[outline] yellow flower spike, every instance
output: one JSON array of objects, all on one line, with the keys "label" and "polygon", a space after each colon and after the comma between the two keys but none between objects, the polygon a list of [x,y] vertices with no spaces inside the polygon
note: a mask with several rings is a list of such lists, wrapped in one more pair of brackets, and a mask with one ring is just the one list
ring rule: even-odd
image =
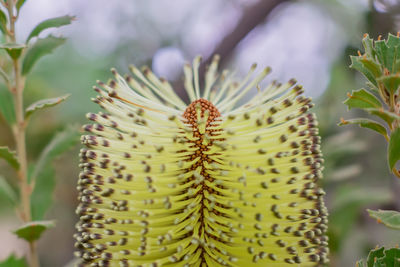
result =
[{"label": "yellow flower spike", "polygon": [[[258,84],[271,70],[266,68],[252,80],[255,64],[242,82],[235,81],[232,73],[224,71],[220,76],[217,71],[219,58],[215,57],[205,75],[205,86],[201,94],[198,71],[201,58],[197,56],[192,65],[184,65],[185,87],[192,104],[186,106],[165,80],[157,78],[148,68],[139,69],[131,67],[132,74],[124,78],[112,69],[115,79],[106,84],[101,82],[94,88],[99,95],[93,100],[106,111],[86,116],[95,123],[83,126],[88,133],[81,139],[86,148],[81,150],[81,172],[78,185],[80,203],[77,212],[80,218],[77,228],[76,240],[77,256],[81,258],[81,266],[246,266],[318,266],[327,262],[327,211],[323,202],[324,191],[318,187],[323,162],[319,145],[320,141],[315,115],[307,111],[312,107],[311,100],[301,95],[303,91],[294,79],[282,85],[275,82],[262,89]],[[252,89],[258,93],[247,102],[240,101]]]}]

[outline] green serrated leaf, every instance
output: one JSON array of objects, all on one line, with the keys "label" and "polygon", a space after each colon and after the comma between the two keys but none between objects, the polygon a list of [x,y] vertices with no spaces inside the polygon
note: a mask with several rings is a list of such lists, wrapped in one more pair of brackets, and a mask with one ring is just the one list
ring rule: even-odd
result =
[{"label": "green serrated leaf", "polygon": [[[384,247],[380,247],[370,251],[370,252],[367,259],[367,267],[400,267],[400,249],[398,248],[393,248],[385,250]],[[362,265],[363,267],[366,265]]]},{"label": "green serrated leaf", "polygon": [[15,124],[16,120],[15,112],[14,107],[14,101],[12,95],[4,85],[0,85],[0,113],[9,124],[10,125],[11,125]]},{"label": "green serrated leaf", "polygon": [[367,259],[367,266],[370,267],[374,267],[374,264],[377,258],[380,258],[384,256],[384,247],[382,247],[370,251],[370,252]]},{"label": "green serrated leaf", "polygon": [[29,35],[26,42],[27,44],[29,41],[29,40],[37,36],[43,31],[49,28],[58,27],[59,27],[70,24],[75,18],[76,17],[70,16],[62,16],[60,17],[59,17],[48,19],[42,22],[35,27]]},{"label": "green serrated leaf", "polygon": [[71,94],[68,94],[66,95],[54,98],[40,100],[36,102],[35,102],[25,109],[25,118],[27,119],[35,112],[42,109],[51,107],[56,105],[66,100],[70,95]]},{"label": "green serrated leaf", "polygon": [[8,20],[6,15],[3,10],[0,9],[0,30],[4,35],[7,31],[7,24]]},{"label": "green serrated leaf", "polygon": [[0,195],[1,195],[5,198],[14,206],[18,203],[18,198],[16,193],[4,177],[0,176]]},{"label": "green serrated leaf", "polygon": [[356,91],[353,90],[351,95],[349,94],[348,93],[348,98],[344,102],[348,107],[348,109],[357,108],[365,109],[366,108],[380,108],[383,106],[382,105],[378,98],[366,90],[365,89],[361,89]]},{"label": "green serrated leaf", "polygon": [[23,5],[26,1],[27,0],[18,0],[16,4],[17,11],[19,12],[19,11]]},{"label": "green serrated leaf", "polygon": [[375,41],[375,49],[378,60],[386,69],[388,69],[391,74],[393,71],[393,63],[395,59],[396,51],[396,47],[390,48],[387,45],[385,41],[381,40],[377,41]]},{"label": "green serrated leaf", "polygon": [[30,181],[35,181],[35,187],[31,196],[31,202],[32,218],[35,220],[41,220],[52,203],[52,197],[55,184],[55,172],[51,162],[58,156],[78,143],[80,138],[80,134],[75,127],[67,127],[64,131],[57,133],[42,152],[30,176]]},{"label": "green serrated leaf", "polygon": [[350,56],[352,63],[349,67],[357,70],[363,74],[374,86],[377,86],[377,82],[375,77],[374,76],[364,65],[360,60],[362,59],[362,57],[356,56]]},{"label": "green serrated leaf", "polygon": [[383,109],[384,108],[379,109],[373,108],[368,108],[364,110],[371,114],[379,117],[389,124],[390,126],[394,120],[400,120],[400,116],[393,112],[388,111]]},{"label": "green serrated leaf", "polygon": [[10,43],[6,43],[4,44],[0,44],[0,48],[3,49],[5,49],[8,54],[11,58],[15,60],[19,58],[21,56],[22,52],[26,46],[23,44]]},{"label": "green serrated leaf", "polygon": [[14,169],[18,170],[20,167],[20,166],[16,153],[12,151],[10,151],[8,147],[0,147],[0,158],[2,158],[6,160]]},{"label": "green serrated leaf", "polygon": [[13,254],[11,254],[7,259],[1,262],[0,263],[0,267],[28,267],[28,265],[26,262],[25,258],[18,258]]},{"label": "green serrated leaf", "polygon": [[46,55],[51,53],[54,49],[61,45],[65,43],[66,39],[52,36],[50,36],[42,39],[38,39],[26,53],[26,54],[23,60],[22,71],[22,75],[27,75],[31,70],[35,63],[42,57]]},{"label": "green serrated leaf", "polygon": [[400,46],[400,38],[390,33],[389,34],[386,42],[388,47],[391,48],[396,46]]},{"label": "green serrated leaf", "polygon": [[388,161],[390,170],[392,170],[395,168],[395,164],[400,160],[400,128],[396,128],[392,133],[390,137],[388,149]]},{"label": "green serrated leaf", "polygon": [[375,131],[381,134],[387,139],[388,139],[388,137],[386,129],[379,123],[369,119],[359,118],[355,118],[357,119],[343,120],[338,124],[340,126],[350,124],[356,124],[360,126],[361,127],[370,129]]},{"label": "green serrated leaf", "polygon": [[44,231],[55,226],[55,222],[53,221],[33,221],[25,224],[20,227],[13,232],[20,238],[24,239],[29,242],[31,242],[39,239],[41,235],[42,235]]},{"label": "green serrated leaf", "polygon": [[362,40],[362,43],[366,54],[371,58],[375,58],[375,53],[373,45],[373,39],[368,36],[370,35],[366,34],[365,35]]},{"label": "green serrated leaf", "polygon": [[383,84],[388,91],[392,94],[396,93],[398,91],[400,84],[400,74],[393,74],[391,75],[383,76],[377,79],[378,82]]},{"label": "green serrated leaf", "polygon": [[382,263],[380,264],[385,267],[391,266],[389,267],[400,267],[400,249],[398,248],[390,248],[392,249],[385,250],[384,255],[385,253],[385,257],[382,258],[377,260],[378,263]]},{"label": "green serrated leaf", "polygon": [[371,74],[375,77],[380,77],[382,74],[381,68],[379,64],[377,64],[374,60],[362,57],[358,60],[363,64],[365,68],[369,70]]},{"label": "green serrated leaf", "polygon": [[380,210],[376,211],[368,209],[367,210],[367,211],[371,217],[377,219],[379,223],[382,223],[388,227],[396,229],[400,229],[400,212],[388,210]]}]

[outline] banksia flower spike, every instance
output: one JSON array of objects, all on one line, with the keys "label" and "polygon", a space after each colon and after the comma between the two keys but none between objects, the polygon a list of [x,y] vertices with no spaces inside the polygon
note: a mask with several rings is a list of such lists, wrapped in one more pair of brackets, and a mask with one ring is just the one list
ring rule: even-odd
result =
[{"label": "banksia flower spike", "polygon": [[[82,136],[82,142],[87,147],[81,150],[81,172],[78,186],[80,203],[77,212],[80,217],[77,227],[76,242],[77,254],[82,260],[82,266],[316,266],[327,262],[327,212],[322,199],[324,193],[316,183],[321,177],[322,161],[315,115],[307,112],[312,105],[311,99],[301,96],[303,89],[292,80],[284,84],[272,83],[262,90],[257,86],[270,71],[267,67],[252,80],[255,64],[243,81],[235,82],[232,74],[227,71],[217,74],[218,57],[216,56],[206,71],[204,86],[201,94],[198,71],[201,57],[193,60],[193,66],[185,65],[185,88],[192,104],[186,105],[174,91],[167,81],[158,78],[148,69],[131,68],[132,76],[122,77],[113,69],[115,79],[106,84],[101,82],[95,89],[99,95],[93,100],[106,111],[87,115],[94,123],[83,127],[90,134]],[[248,92],[257,88],[259,92],[248,101],[243,100]]]}]

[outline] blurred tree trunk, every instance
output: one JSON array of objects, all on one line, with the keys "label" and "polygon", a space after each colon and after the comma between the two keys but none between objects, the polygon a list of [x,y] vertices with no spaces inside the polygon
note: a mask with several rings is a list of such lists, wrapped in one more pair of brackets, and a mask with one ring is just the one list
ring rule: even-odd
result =
[{"label": "blurred tree trunk", "polygon": [[[213,55],[218,54],[220,55],[220,65],[223,65],[230,57],[235,48],[241,40],[242,40],[258,25],[264,22],[273,9],[282,3],[290,1],[288,0],[259,0],[255,5],[250,6],[245,10],[236,27],[232,32],[228,33],[215,49],[210,54],[209,58],[206,59],[201,63],[199,71],[199,77],[204,77],[204,73],[207,65],[211,62]],[[183,99],[187,100],[187,96],[184,92],[184,87],[181,79],[175,83],[174,87],[177,92]],[[200,79],[201,83],[204,79]]]},{"label": "blurred tree trunk", "polygon": [[233,51],[240,41],[246,37],[256,26],[264,22],[267,17],[275,7],[284,2],[288,2],[288,0],[259,0],[259,2],[249,7],[245,10],[243,15],[238,23],[236,27],[231,33],[227,34],[223,40],[219,44],[210,55],[210,57],[204,61],[201,67],[200,71],[204,73],[205,66],[210,63],[214,54],[220,55],[221,59],[220,58],[221,65],[230,57]]}]

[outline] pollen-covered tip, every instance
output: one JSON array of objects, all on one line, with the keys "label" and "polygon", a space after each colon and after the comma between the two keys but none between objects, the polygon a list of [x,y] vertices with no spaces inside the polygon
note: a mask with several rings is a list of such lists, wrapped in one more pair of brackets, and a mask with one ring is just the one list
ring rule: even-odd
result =
[{"label": "pollen-covered tip", "polygon": [[311,100],[301,95],[302,91],[294,79],[284,84],[272,83],[264,89],[257,86],[269,71],[262,71],[252,79],[255,66],[251,69],[243,82],[234,81],[226,70],[223,75],[217,75],[218,59],[213,60],[205,75],[204,89],[200,87],[198,72],[200,60],[197,56],[192,67],[185,66],[185,87],[191,103],[187,106],[175,92],[166,80],[158,78],[146,67],[143,74],[138,68],[132,67],[133,75],[121,76],[113,69],[114,79],[107,83],[98,82],[96,103],[103,108],[103,112],[86,114],[93,123],[82,127],[88,133],[80,138],[85,147],[80,152],[82,170],[78,180],[79,205],[76,211],[80,218],[75,236],[76,254],[82,266],[299,266],[319,266],[327,262],[327,212],[323,199],[324,192],[319,186],[323,161],[320,149],[316,117],[308,111],[312,106]]}]

